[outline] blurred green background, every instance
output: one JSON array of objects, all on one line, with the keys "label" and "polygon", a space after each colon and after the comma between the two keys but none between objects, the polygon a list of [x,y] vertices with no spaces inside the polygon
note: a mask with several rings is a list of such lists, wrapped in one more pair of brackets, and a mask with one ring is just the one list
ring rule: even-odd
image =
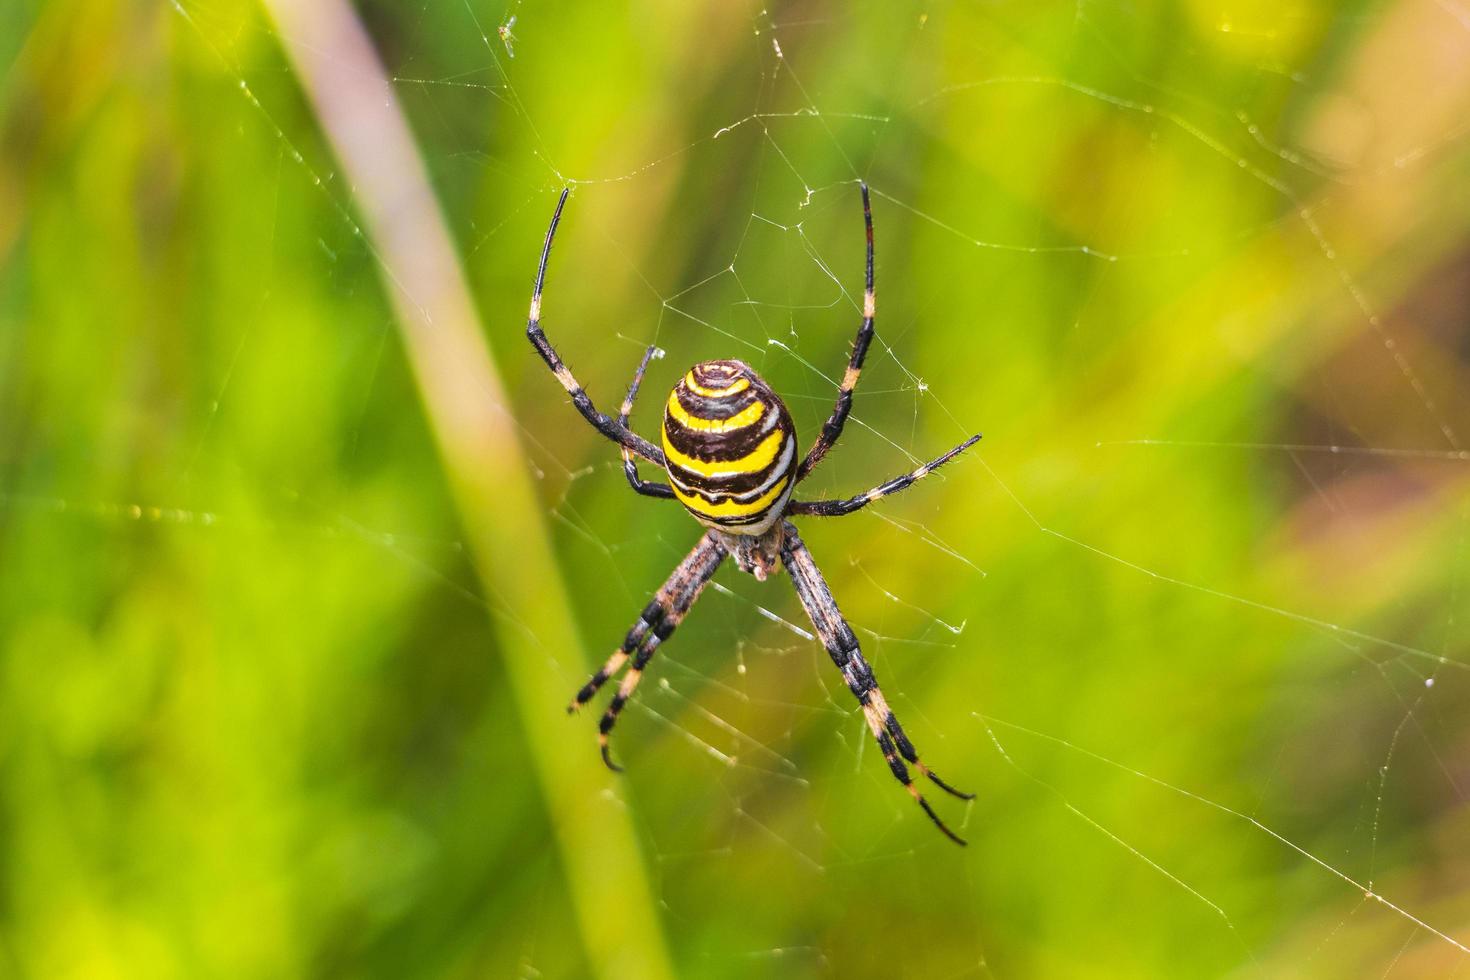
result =
[{"label": "blurred green background", "polygon": [[[513,543],[490,556],[467,545],[465,499],[456,497],[406,349],[391,265],[296,66],[310,43],[279,26],[282,8],[221,1],[19,0],[0,10],[0,975],[21,977],[560,976],[1451,976],[1470,960],[1470,847],[1470,12],[1459,1],[860,4],[367,2],[356,8],[429,175],[502,382],[515,435],[485,466],[534,479],[536,499],[485,492],[479,511]],[[613,411],[645,343],[660,345],[634,426],[654,434],[663,393],[693,360],[740,356],[776,385],[808,438],[828,412],[857,319],[863,253],[857,179],[874,187],[880,332],[845,439],[808,486],[811,495],[855,494],[983,430],[973,455],[863,514],[802,527],[893,703],[929,763],[978,799],[934,803],[971,843],[961,851],[939,836],[886,771],[783,577],[759,585],[728,566],[657,659],[614,738],[621,778],[596,763],[595,718],[561,712],[700,532],[682,509],[629,493],[615,451],[579,420],[522,335],[533,265],[558,190],[576,184],[549,274],[545,326],[596,400]]]}]

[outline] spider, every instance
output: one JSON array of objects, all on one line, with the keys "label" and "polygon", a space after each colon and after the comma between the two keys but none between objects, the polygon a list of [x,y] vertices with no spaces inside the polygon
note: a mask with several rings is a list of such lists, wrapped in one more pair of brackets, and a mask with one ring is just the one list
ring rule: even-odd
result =
[{"label": "spider", "polygon": [[[666,402],[660,449],[628,428],[633,404],[655,347],[646,349],[616,419],[598,411],[539,326],[548,255],[571,188],[563,189],[544,240],[530,306],[527,336],[583,416],[598,431],[620,446],[627,482],[641,496],[677,500],[708,530],[643,610],[618,649],[578,692],[567,710],[575,713],[631,659],[631,664],[599,723],[599,744],[605,765],[621,772],[609,753],[609,736],[655,651],[676,629],[724,559],[732,556],[738,568],[762,581],[785,566],[802,605],[826,649],[857,700],[888,767],[940,831],[957,844],[967,843],[945,825],[913,782],[909,765],[955,798],[974,799],[946,783],[923,763],[884,697],[852,631],[790,516],[846,516],[887,495],[902,491],[977,442],[978,434],[928,463],[849,499],[792,500],[793,489],[814,470],[842,434],[874,328],[875,304],[872,217],[868,186],[860,183],[867,245],[863,316],[833,410],[814,443],[797,464],[795,426],[781,399],[755,371],[739,360],[713,360],[694,365],[677,384]],[[644,481],[638,473],[637,457],[664,469],[669,483]]]}]

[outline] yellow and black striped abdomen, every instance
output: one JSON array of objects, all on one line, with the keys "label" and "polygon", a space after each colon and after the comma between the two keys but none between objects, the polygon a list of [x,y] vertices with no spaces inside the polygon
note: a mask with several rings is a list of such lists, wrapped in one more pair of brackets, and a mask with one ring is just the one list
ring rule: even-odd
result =
[{"label": "yellow and black striped abdomen", "polygon": [[697,363],[674,388],[666,405],[661,441],[667,460],[667,471],[676,496],[691,513],[704,524],[738,534],[763,534],[780,516],[790,495],[796,470],[796,433],[790,415],[777,395],[750,367],[739,361],[725,360]]}]

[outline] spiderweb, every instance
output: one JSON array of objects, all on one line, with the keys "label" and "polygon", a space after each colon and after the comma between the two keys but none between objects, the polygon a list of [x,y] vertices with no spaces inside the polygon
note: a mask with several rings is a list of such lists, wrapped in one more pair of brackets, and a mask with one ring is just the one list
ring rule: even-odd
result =
[{"label": "spiderweb", "polygon": [[[683,512],[627,493],[616,454],[581,424],[519,335],[540,233],[561,186],[574,188],[548,280],[546,330],[603,409],[614,408],[645,344],[661,348],[633,425],[652,435],[663,391],[694,360],[739,356],[773,382],[808,438],[829,410],[861,308],[860,178],[873,185],[880,325],[845,438],[806,489],[810,497],[855,494],[984,431],[979,447],[905,494],[849,518],[803,528],[896,711],[931,765],[979,799],[934,802],[972,845],[955,853],[890,779],[840,678],[813,637],[784,578],[761,585],[727,568],[653,663],[613,742],[629,773],[606,784],[637,826],[675,958],[693,971],[910,969],[928,975],[1201,972],[1460,974],[1470,958],[1465,850],[1468,570],[1465,247],[1470,11],[1449,0],[1329,8],[1186,5],[1171,32],[1136,7],[771,11],[752,6],[645,14],[434,0],[414,8],[363,11],[435,180],[500,362],[592,656],[610,649],[699,532]],[[405,647],[485,648],[485,613],[536,634],[536,622],[479,586],[438,487],[408,501],[371,477],[395,457],[421,467],[432,452],[377,284],[382,273],[266,23],[215,4],[182,0],[173,12],[184,56],[240,90],[238,126],[274,153],[278,194],[316,200],[318,256],[267,255],[250,307],[276,316],[284,267],[303,260],[319,291],[358,310],[342,331],[330,411],[345,412],[346,443],[323,448],[361,470],[353,493],[317,474],[256,469],[244,436],[214,423],[263,364],[290,351],[248,326],[200,360],[210,396],[190,418],[191,448],[148,497],[106,500],[34,484],[6,494],[6,509],[96,523],[113,540],[159,524],[253,548],[288,542],[322,571],[363,561],[385,570],[380,594],[335,599],[329,615],[370,626],[373,602],[417,610]],[[522,789],[499,836],[469,852],[499,872],[513,908],[473,958],[534,976],[575,970],[556,861],[522,857],[549,819]],[[379,733],[386,746],[418,745],[432,766],[465,738],[520,739],[495,666],[447,654],[396,665],[421,728]],[[409,883],[408,897],[372,907],[385,922],[412,921],[435,819],[407,798],[363,844],[402,853],[366,891]],[[592,721],[568,721],[566,751],[595,751]],[[212,476],[243,471],[259,494],[231,499]],[[593,662],[556,656],[571,695]]]}]

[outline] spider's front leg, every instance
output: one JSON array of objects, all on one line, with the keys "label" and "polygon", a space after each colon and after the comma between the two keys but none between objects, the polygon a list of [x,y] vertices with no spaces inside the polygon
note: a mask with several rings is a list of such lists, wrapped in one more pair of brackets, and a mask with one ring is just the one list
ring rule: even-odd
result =
[{"label": "spider's front leg", "polygon": [[728,553],[715,532],[710,530],[677,567],[629,632],[622,645],[579,691],[568,710],[573,711],[589,701],[632,655],[633,662],[599,723],[599,741],[602,757],[607,766],[615,771],[622,771],[610,758],[609,738],[619,715],[636,688],[649,661],[661,643],[673,633]]},{"label": "spider's front leg", "polygon": [[955,843],[966,845],[965,841],[948,828],[931,807],[911,778],[905,760],[943,790],[961,799],[971,800],[974,796],[954,789],[920,761],[917,752],[883,697],[871,668],[862,655],[856,636],[841,614],[829,588],[794,526],[787,522],[783,527],[782,561],[791,577],[801,602],[826,648],[861,706],[868,725],[891,771],[939,829]]}]

